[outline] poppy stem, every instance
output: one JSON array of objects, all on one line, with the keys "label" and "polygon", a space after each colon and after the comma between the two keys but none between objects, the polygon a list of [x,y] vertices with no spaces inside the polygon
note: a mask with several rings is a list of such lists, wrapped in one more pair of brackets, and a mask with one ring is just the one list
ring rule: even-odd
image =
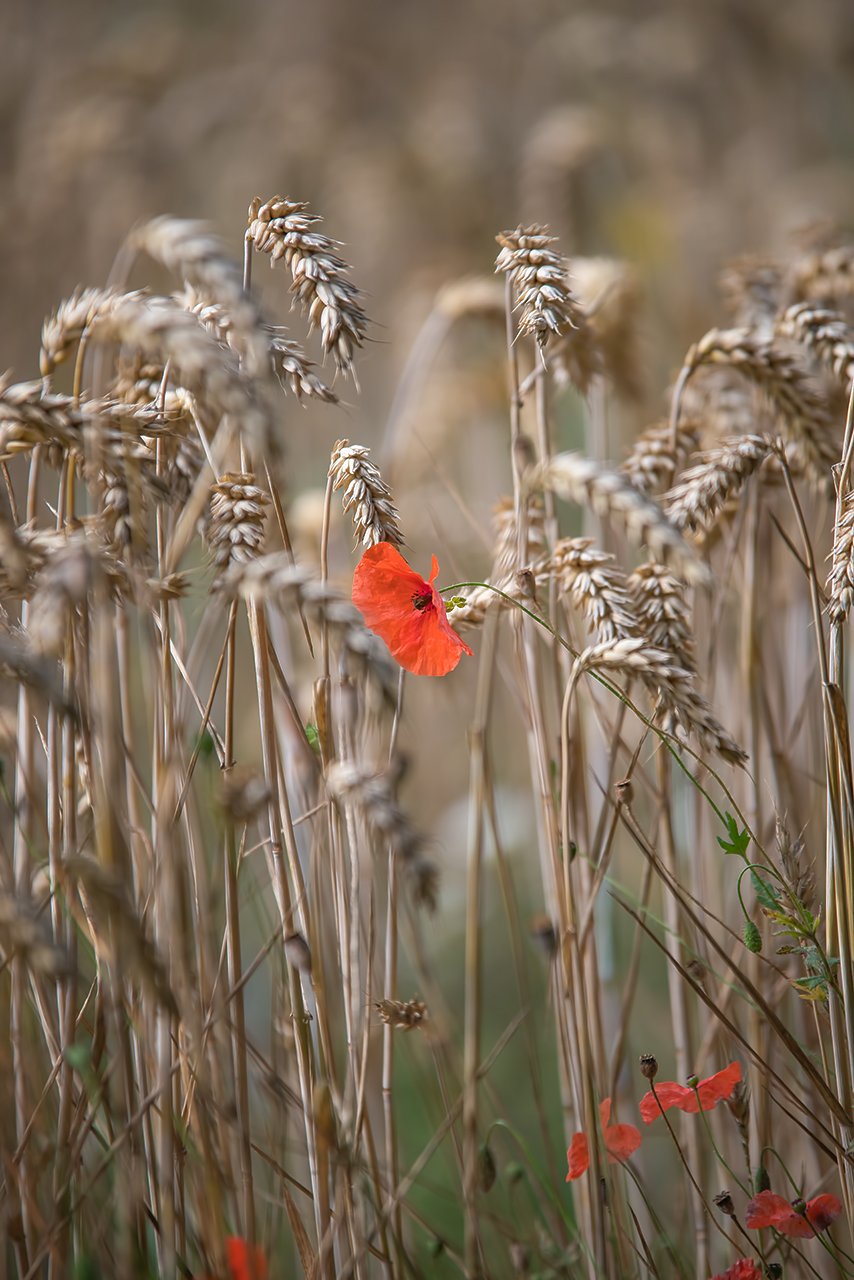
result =
[{"label": "poppy stem", "polygon": [[[687,754],[707,773],[713,778],[744,827],[757,850],[766,858],[769,867],[773,865],[763,845],[756,835],[731,790],[707,760],[703,759],[688,743],[677,738],[647,718],[625,693],[594,669],[587,673],[628,707],[639,720],[656,735],[669,752],[692,785],[701,793],[723,825],[727,826],[726,818],[713,798],[683,761],[680,752]],[[480,587],[492,591],[513,606],[520,609],[546,629],[559,644],[575,658],[579,655],[559,632],[555,631],[544,617],[528,609],[517,600],[490,583],[472,582],[457,583],[445,588],[437,588],[442,595],[468,587]]]},{"label": "poppy stem", "polygon": [[714,1216],[703,1192],[695,1178],[685,1157],[677,1137],[664,1108],[659,1101],[654,1082],[650,1080],[650,1085],[668,1129],[675,1145],[681,1161],[693,1186],[697,1193],[709,1217],[718,1230],[738,1252],[741,1256],[745,1256],[738,1242],[729,1236]]}]

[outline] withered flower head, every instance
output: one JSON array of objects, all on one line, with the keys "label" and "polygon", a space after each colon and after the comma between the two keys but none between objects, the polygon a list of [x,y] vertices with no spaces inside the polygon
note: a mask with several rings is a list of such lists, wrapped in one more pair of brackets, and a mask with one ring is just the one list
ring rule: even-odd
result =
[{"label": "withered flower head", "polygon": [[375,1001],[375,1007],[383,1022],[395,1028],[409,1031],[424,1024],[426,1013],[426,1007],[425,1003],[416,999],[406,1001],[386,1000]]},{"label": "withered flower head", "polygon": [[735,1216],[735,1207],[730,1194],[727,1190],[723,1190],[717,1195],[713,1199],[714,1204],[720,1209],[722,1213],[728,1216]]}]

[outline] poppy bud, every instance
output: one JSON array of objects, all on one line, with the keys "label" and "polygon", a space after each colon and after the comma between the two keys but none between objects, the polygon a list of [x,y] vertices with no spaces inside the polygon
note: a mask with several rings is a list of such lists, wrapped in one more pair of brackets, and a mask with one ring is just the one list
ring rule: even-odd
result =
[{"label": "poppy bud", "polygon": [[520,433],[513,442],[513,455],[515,467],[520,477],[536,460],[536,450],[533,440],[527,435]]},{"label": "poppy bud", "polygon": [[687,1086],[692,1089],[697,1089],[699,1082],[699,1078],[696,1074],[692,1074],[687,1077],[686,1082]]},{"label": "poppy bud", "polygon": [[522,1244],[518,1242],[512,1242],[509,1247],[510,1258],[517,1276],[523,1277],[528,1275],[530,1270],[530,1255],[528,1249]]},{"label": "poppy bud", "polygon": [[633,785],[630,779],[625,779],[614,784],[618,802],[630,808],[634,798],[634,790]]},{"label": "poppy bud", "polygon": [[770,1180],[767,1170],[764,1165],[759,1164],[756,1168],[753,1179],[753,1186],[754,1196],[762,1192],[770,1189]]},{"label": "poppy bud", "polygon": [[536,603],[536,585],[534,573],[530,568],[525,568],[516,572],[515,579],[516,586],[522,599],[527,601]]},{"label": "poppy bud", "polygon": [[745,946],[753,953],[757,953],[761,952],[762,946],[762,939],[760,931],[755,922],[751,920],[746,920],[744,926],[743,933]]},{"label": "poppy bud", "polygon": [[640,1069],[643,1076],[650,1081],[653,1081],[658,1071],[658,1065],[656,1057],[652,1054],[644,1054],[640,1056]]},{"label": "poppy bud", "polygon": [[725,1190],[714,1197],[713,1202],[721,1211],[724,1215],[735,1217],[735,1207],[729,1192]]},{"label": "poppy bud", "polygon": [[488,1193],[492,1188],[496,1180],[497,1172],[494,1158],[490,1148],[487,1144],[482,1144],[478,1151],[477,1169],[478,1185],[481,1191]]},{"label": "poppy bud", "polygon": [[288,936],[284,941],[284,952],[289,963],[300,972],[311,973],[312,964],[310,948],[304,937],[297,932]]}]

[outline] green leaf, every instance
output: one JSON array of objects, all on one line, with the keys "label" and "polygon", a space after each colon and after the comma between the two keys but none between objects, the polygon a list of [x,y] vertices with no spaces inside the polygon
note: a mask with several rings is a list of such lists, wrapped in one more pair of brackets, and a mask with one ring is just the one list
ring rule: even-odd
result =
[{"label": "green leaf", "polygon": [[786,933],[799,938],[803,936],[803,930],[798,921],[782,912],[763,907],[762,910],[765,916],[775,922],[786,926],[783,930],[776,931],[776,936],[780,936],[781,933]]},{"label": "green leaf", "polygon": [[758,902],[762,907],[774,911],[779,905],[780,894],[774,887],[751,869],[751,879]]},{"label": "green leaf", "polygon": [[727,811],[725,817],[727,828],[728,839],[717,837],[718,842],[726,854],[736,854],[746,860],[746,851],[750,842],[750,837],[746,828],[739,833],[737,820]]},{"label": "green leaf", "polygon": [[810,1000],[827,999],[827,986],[825,980],[819,976],[793,980],[791,984],[801,998]]}]

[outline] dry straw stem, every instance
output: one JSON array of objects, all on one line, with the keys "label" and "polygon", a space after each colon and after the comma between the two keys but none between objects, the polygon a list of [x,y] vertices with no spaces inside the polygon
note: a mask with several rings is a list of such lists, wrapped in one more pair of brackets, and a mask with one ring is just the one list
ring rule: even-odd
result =
[{"label": "dry straw stem", "polygon": [[352,511],[356,536],[366,548],[384,541],[398,547],[405,544],[399,525],[399,514],[390,497],[390,490],[383,480],[378,467],[369,460],[370,450],[364,446],[351,444],[345,439],[336,442],[332,454],[328,475],[333,481],[333,490],[338,490],[346,485],[343,501],[344,514]]},{"label": "dry straw stem", "polygon": [[[510,603],[495,594],[493,587],[518,600],[527,599],[526,592],[517,579],[518,551],[517,523],[514,502],[510,496],[500,498],[493,511],[493,523],[496,539],[493,563],[487,585],[467,589],[460,592],[467,603],[456,608],[453,614],[454,625],[479,626],[483,624],[488,607],[507,608]],[[527,498],[525,517],[526,551],[525,567],[536,566],[537,579],[541,580],[541,564],[546,545],[542,502],[536,494]]]},{"label": "dry straw stem", "polygon": [[511,277],[517,294],[516,309],[520,311],[519,334],[534,336],[541,350],[551,337],[566,338],[565,358],[573,380],[582,392],[586,392],[591,378],[601,367],[601,357],[586,321],[582,307],[568,286],[566,263],[550,246],[556,242],[541,225],[500,233],[495,239],[502,247],[496,261],[496,271],[503,271]]},{"label": "dry straw stem", "polygon": [[630,541],[637,545],[646,545],[656,559],[666,563],[689,583],[700,585],[709,582],[708,568],[699,560],[678,529],[654,502],[638,491],[624,474],[609,469],[576,453],[562,453],[530,468],[523,478],[524,489],[549,488],[564,499],[589,506],[601,517],[606,518],[624,529]]},{"label": "dry straw stem", "polygon": [[310,330],[319,329],[324,353],[333,355],[338,371],[354,375],[353,360],[354,349],[362,345],[367,326],[367,318],[358,300],[360,291],[344,276],[349,266],[335,253],[336,243],[313,228],[321,221],[320,216],[306,213],[307,204],[277,197],[263,203],[257,196],[250,204],[246,237],[258,251],[270,254],[271,265],[282,259],[293,275],[291,289],[309,318]]},{"label": "dry straw stem", "polygon": [[793,339],[810,349],[824,368],[834,375],[848,391],[854,374],[854,330],[838,312],[820,308],[810,302],[796,304],[788,308],[778,322],[777,331],[782,336]]},{"label": "dry straw stem", "polygon": [[678,421],[676,446],[674,450],[670,425],[667,419],[651,425],[638,436],[628,457],[620,468],[639,492],[651,497],[661,493],[671,487],[690,456],[700,448],[701,428],[699,421],[683,414]]},{"label": "dry straw stem", "polygon": [[757,436],[734,437],[699,455],[699,461],[682,475],[681,481],[664,496],[663,505],[669,519],[677,528],[691,532],[711,528],[725,504],[739,493],[746,481],[761,465],[770,452],[770,445],[764,438]]},{"label": "dry straw stem", "polygon": [[[569,276],[591,333],[601,355],[603,371],[620,394],[632,400],[641,394],[642,382],[638,344],[638,323],[640,308],[640,294],[637,273],[629,263],[615,259],[600,257],[576,257],[569,261]],[[551,352],[550,365],[558,381],[562,375],[571,379],[571,367],[563,364],[564,341],[559,341]]]},{"label": "dry straw stem", "polygon": [[793,356],[756,332],[746,329],[712,330],[689,349],[674,393],[671,430],[675,430],[679,414],[681,391],[689,377],[703,365],[724,365],[736,369],[762,391],[778,416],[786,438],[803,455],[805,471],[809,478],[827,494],[832,492],[830,469],[837,459],[839,451],[829,436],[829,418],[825,401]]}]

